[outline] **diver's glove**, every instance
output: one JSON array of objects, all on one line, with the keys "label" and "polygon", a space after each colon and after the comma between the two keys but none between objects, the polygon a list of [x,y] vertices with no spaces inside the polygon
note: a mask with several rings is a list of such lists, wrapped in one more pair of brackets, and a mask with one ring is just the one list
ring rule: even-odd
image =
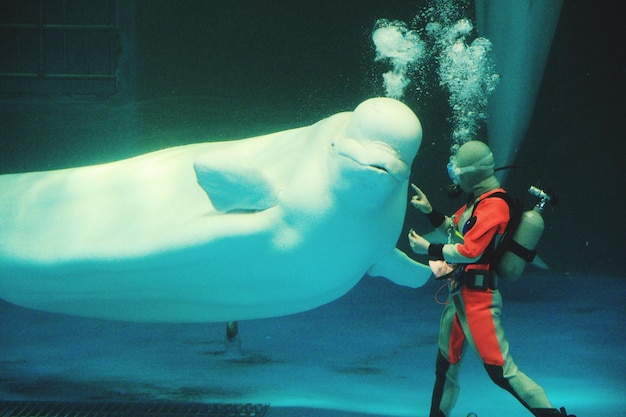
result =
[{"label": "diver's glove", "polygon": [[455,264],[450,264],[443,260],[430,260],[429,265],[431,269],[436,280],[447,280],[452,278],[456,272],[459,268],[461,267]]},{"label": "diver's glove", "polygon": [[430,242],[416,232],[412,228],[408,235],[409,243],[414,253],[421,255],[425,255],[429,253],[429,247],[431,246]]},{"label": "diver's glove", "polygon": [[434,209],[433,208],[428,199],[421,189],[414,184],[410,184],[416,194],[411,198],[411,203],[413,206],[424,214],[425,214],[430,223],[434,228],[438,228],[444,223],[445,219],[445,215],[439,211]]}]

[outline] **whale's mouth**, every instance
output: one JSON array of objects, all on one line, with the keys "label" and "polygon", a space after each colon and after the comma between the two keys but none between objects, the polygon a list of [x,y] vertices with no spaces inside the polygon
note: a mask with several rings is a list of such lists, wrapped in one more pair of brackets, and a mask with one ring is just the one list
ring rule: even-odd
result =
[{"label": "whale's mouth", "polygon": [[369,167],[375,170],[376,170],[389,174],[389,170],[385,167],[381,165],[371,164],[370,163]]},{"label": "whale's mouth", "polygon": [[355,164],[360,166],[366,169],[369,169],[383,173],[390,174],[390,170],[383,164],[379,162],[375,163],[370,163],[361,159],[355,155],[340,152],[339,155],[349,160]]},{"label": "whale's mouth", "polygon": [[333,145],[339,156],[346,158],[358,165],[366,169],[382,174],[391,176],[400,181],[404,181],[408,176],[410,169],[406,163],[400,159],[398,153],[390,146],[382,142],[371,142],[364,145],[355,140],[349,139],[343,139]]}]

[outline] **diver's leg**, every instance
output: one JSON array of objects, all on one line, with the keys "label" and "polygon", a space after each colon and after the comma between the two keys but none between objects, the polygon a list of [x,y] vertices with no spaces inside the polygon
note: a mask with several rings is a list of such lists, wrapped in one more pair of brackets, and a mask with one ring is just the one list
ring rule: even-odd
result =
[{"label": "diver's leg", "polygon": [[565,408],[561,407],[560,410],[554,409],[553,408],[549,409],[533,409],[531,410],[533,414],[537,417],[576,417],[575,415],[571,415],[566,412]]},{"label": "diver's leg", "polygon": [[449,416],[458,398],[459,392],[458,374],[460,363],[452,364],[444,357],[440,350],[437,355],[436,366],[436,378],[432,396],[431,404],[430,417],[444,417]]},{"label": "diver's leg", "polygon": [[[534,414],[538,416],[543,416],[562,415],[550,403],[542,387],[541,387],[517,368],[509,354],[503,366],[485,364],[484,366],[493,382],[510,393],[521,403]],[[552,414],[550,410],[554,410],[557,414]]]},{"label": "diver's leg", "polygon": [[[545,393],[544,389],[518,369],[509,355],[505,362],[504,367],[485,364],[485,367],[491,379],[499,386],[509,392],[536,417],[574,417],[576,416],[567,414],[564,408],[558,410],[551,405]],[[508,369],[506,375],[504,369]]]},{"label": "diver's leg", "polygon": [[455,310],[454,303],[450,302],[445,307],[441,319],[439,339],[439,349],[436,362],[436,378],[433,390],[431,404],[430,417],[445,417],[449,415],[457,400],[459,393],[458,375],[465,338]]},{"label": "diver's leg", "polygon": [[511,393],[516,399],[536,416],[561,416],[560,412],[552,406],[546,395],[544,389],[518,369],[509,352],[509,345],[500,322],[502,299],[499,291],[475,291],[464,289],[463,300],[467,327],[466,331],[470,344],[479,354],[490,377],[497,385]]}]

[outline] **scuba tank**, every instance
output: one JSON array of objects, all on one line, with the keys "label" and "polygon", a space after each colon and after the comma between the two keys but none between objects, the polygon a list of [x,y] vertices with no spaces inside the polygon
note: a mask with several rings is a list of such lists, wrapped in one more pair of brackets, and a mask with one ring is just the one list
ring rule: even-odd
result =
[{"label": "scuba tank", "polygon": [[498,276],[504,279],[513,281],[519,278],[523,272],[527,263],[532,262],[536,254],[536,248],[544,230],[545,226],[543,218],[541,214],[546,204],[553,199],[545,192],[537,187],[531,186],[528,191],[532,195],[538,198],[538,201],[532,209],[522,213],[517,226],[510,241],[503,245],[505,249],[496,267],[496,271]]}]

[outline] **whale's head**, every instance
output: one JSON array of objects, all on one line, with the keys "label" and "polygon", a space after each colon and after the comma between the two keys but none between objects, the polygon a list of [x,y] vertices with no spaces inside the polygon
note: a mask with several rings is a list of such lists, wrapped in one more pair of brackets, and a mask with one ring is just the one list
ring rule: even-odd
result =
[{"label": "whale's head", "polygon": [[374,205],[386,199],[402,185],[406,184],[409,177],[412,162],[421,144],[422,130],[420,121],[411,109],[399,101],[389,98],[372,98],[361,103],[353,112],[342,135],[336,138],[333,143],[333,149],[340,158],[340,174],[337,186],[342,192],[344,196],[354,193],[366,198]]}]

